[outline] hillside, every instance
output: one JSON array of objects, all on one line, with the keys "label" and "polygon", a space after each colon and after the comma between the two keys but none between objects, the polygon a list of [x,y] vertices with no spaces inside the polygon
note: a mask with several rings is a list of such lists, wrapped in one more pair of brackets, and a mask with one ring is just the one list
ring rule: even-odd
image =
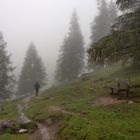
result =
[{"label": "hillside", "polygon": [[121,94],[118,101],[116,98],[118,97],[112,97],[109,95],[109,91],[104,88],[105,86],[112,85],[116,85],[115,80],[116,78],[121,79],[129,79],[131,84],[136,84],[140,83],[140,71],[129,68],[122,68],[115,66],[110,68],[106,68],[97,72],[90,74],[72,82],[61,86],[51,88],[51,89],[44,91],[44,93],[38,97],[31,100],[29,107],[26,111],[27,116],[33,120],[40,122],[44,122],[50,129],[51,135],[55,135],[54,139],[61,140],[96,140],[100,139],[107,140],[109,139],[114,140],[138,140],[140,136],[140,101],[139,95],[140,88],[134,91],[132,99],[135,103],[129,104],[125,94]]},{"label": "hillside", "polygon": [[[5,113],[1,114],[0,118],[3,119],[16,118],[19,114],[18,110],[14,109],[19,104],[26,106],[24,109],[25,114],[32,120],[43,126],[43,133],[45,126],[50,136],[50,140],[54,139],[59,140],[123,140],[139,140],[140,134],[140,93],[140,89],[133,90],[133,97],[130,98],[133,102],[129,104],[125,94],[121,94],[118,101],[117,96],[110,96],[108,91],[104,86],[116,85],[115,79],[129,79],[131,85],[140,83],[140,71],[129,68],[121,68],[116,66],[109,68],[105,68],[101,70],[94,73],[88,74],[68,84],[63,85],[51,88],[45,91],[37,97],[33,97],[27,100],[20,100],[6,103],[5,109]],[[0,140],[5,140],[7,137],[10,140],[16,139],[19,140],[23,139],[24,140],[34,140],[35,138],[38,140],[39,134],[37,130],[33,134],[17,135],[10,135],[8,134],[0,135]],[[11,111],[13,113],[7,113]]]}]

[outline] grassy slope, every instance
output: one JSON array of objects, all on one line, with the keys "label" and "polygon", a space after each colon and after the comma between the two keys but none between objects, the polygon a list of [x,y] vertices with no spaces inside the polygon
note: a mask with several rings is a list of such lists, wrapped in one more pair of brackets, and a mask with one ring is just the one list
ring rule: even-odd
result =
[{"label": "grassy slope", "polygon": [[[107,92],[103,87],[107,85],[111,85],[115,84],[114,79],[117,78],[126,79],[130,78],[132,83],[140,83],[140,71],[134,71],[130,69],[122,69],[114,67],[115,68],[105,69],[103,71],[99,71],[86,77],[65,85],[57,87],[47,90],[38,98],[34,98],[30,104],[30,108],[26,112],[29,117],[37,121],[42,121],[50,118],[54,121],[61,118],[61,124],[58,131],[56,138],[58,140],[85,140],[83,139],[90,140],[139,140],[140,136],[140,103],[129,104],[125,104],[106,106],[93,106],[95,99],[99,96],[107,94]],[[70,111],[76,114],[71,115],[54,112],[49,111],[49,106],[58,106],[64,110]],[[140,89],[134,92],[138,96]]]},{"label": "grassy slope", "polygon": [[[5,101],[7,102],[0,102],[0,120],[5,119],[15,119],[19,114],[17,107],[17,102],[15,101],[7,101],[9,102]],[[4,109],[1,109],[2,108]]]},{"label": "grassy slope", "polygon": [[4,135],[0,135],[0,140],[27,140],[28,136],[28,134],[15,135],[11,134],[2,134]]},{"label": "grassy slope", "polygon": [[[18,104],[16,103],[20,101],[7,101],[5,102],[0,102],[0,120],[16,120],[19,115],[20,115],[18,111],[17,105]],[[9,133],[0,135],[0,140],[27,140],[28,136],[28,134],[17,135],[15,134],[16,135],[12,134],[7,134]],[[4,110],[1,110],[1,106],[3,109]]]}]

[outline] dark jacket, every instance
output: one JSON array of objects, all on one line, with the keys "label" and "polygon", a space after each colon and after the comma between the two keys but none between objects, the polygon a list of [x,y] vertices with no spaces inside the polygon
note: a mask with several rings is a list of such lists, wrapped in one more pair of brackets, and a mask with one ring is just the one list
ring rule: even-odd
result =
[{"label": "dark jacket", "polygon": [[40,87],[40,86],[39,82],[36,82],[34,86],[34,87],[37,91]]}]

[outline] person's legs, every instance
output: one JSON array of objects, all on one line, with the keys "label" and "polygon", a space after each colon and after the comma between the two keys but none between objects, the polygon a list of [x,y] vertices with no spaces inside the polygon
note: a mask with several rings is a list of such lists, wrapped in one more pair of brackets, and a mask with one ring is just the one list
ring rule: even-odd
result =
[{"label": "person's legs", "polygon": [[39,89],[36,88],[35,91],[36,89],[36,96],[38,96]]}]

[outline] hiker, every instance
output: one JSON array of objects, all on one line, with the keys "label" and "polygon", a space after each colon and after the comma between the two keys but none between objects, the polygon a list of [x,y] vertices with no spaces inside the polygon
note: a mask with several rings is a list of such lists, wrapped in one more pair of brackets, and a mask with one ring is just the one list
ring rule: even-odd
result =
[{"label": "hiker", "polygon": [[40,86],[40,85],[38,81],[37,81],[34,86],[36,94],[37,97],[39,92]]}]

